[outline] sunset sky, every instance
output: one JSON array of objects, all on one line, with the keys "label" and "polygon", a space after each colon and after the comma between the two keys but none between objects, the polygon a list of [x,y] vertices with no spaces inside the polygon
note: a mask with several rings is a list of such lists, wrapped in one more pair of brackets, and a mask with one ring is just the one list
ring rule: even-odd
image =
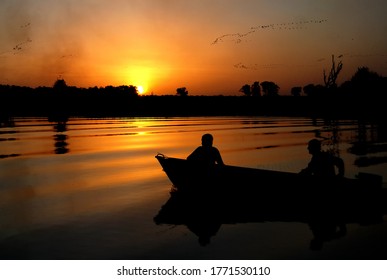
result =
[{"label": "sunset sky", "polygon": [[163,94],[175,94],[178,87],[187,87],[190,95],[213,94],[225,94],[239,95],[238,90],[246,83],[251,84],[255,81],[273,81],[279,85],[281,95],[288,94],[292,86],[303,86],[309,83],[323,83],[323,69],[329,70],[331,63],[331,55],[335,55],[337,61],[342,60],[344,67],[338,82],[343,82],[351,77],[359,67],[365,66],[382,75],[387,76],[387,1],[383,0],[166,0],[0,0],[0,83],[34,87],[41,86],[52,86],[57,78],[61,77],[70,85],[79,87],[131,85],[142,86],[146,93]]}]

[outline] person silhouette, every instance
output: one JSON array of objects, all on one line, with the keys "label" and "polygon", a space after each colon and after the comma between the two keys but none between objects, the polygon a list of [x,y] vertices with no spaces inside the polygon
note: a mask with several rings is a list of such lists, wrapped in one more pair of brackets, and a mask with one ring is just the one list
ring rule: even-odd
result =
[{"label": "person silhouette", "polygon": [[[306,168],[301,170],[300,174],[330,177],[336,176],[341,177],[345,176],[344,175],[344,163],[342,159],[327,152],[321,151],[321,142],[317,139],[313,139],[308,142],[308,148],[309,152],[312,156],[311,160]],[[338,170],[337,175],[335,167]]]},{"label": "person silhouette", "polygon": [[204,165],[211,166],[216,164],[220,165],[224,165],[221,155],[219,151],[216,147],[213,146],[213,136],[210,134],[204,134],[201,139],[202,143],[202,145],[195,149],[187,158],[187,160],[193,160],[198,161],[204,164]]}]

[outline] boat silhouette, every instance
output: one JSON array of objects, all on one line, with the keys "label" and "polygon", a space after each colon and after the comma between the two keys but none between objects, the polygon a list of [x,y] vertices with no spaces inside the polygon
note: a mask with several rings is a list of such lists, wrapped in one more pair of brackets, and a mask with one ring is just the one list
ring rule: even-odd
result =
[{"label": "boat silhouette", "polygon": [[304,223],[308,225],[314,236],[310,244],[310,249],[316,250],[321,249],[325,242],[346,236],[346,224],[370,225],[383,222],[383,215],[387,213],[387,191],[381,187],[381,178],[368,174],[361,174],[358,179],[340,178],[318,178],[291,173],[249,168],[230,166],[223,166],[209,171],[183,159],[169,158],[163,155],[156,156],[173,185],[169,198],[154,218],[155,224],[184,225],[198,236],[198,240],[201,245],[207,245],[223,224],[252,223],[279,222],[291,222]]}]

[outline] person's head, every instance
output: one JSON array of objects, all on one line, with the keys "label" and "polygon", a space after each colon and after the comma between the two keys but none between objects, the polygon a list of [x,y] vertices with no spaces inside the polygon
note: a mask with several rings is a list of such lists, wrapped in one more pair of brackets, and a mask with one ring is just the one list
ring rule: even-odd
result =
[{"label": "person's head", "polygon": [[202,137],[202,146],[205,147],[212,147],[213,143],[213,136],[210,134],[204,134]]},{"label": "person's head", "polygon": [[308,142],[308,150],[310,154],[314,154],[320,152],[321,150],[321,142],[317,139],[313,139]]}]

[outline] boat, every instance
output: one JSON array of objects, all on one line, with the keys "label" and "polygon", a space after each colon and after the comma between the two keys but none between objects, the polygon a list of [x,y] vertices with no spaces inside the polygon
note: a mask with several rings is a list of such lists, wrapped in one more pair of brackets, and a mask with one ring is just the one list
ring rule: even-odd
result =
[{"label": "boat", "polygon": [[184,191],[203,186],[209,187],[207,191],[211,188],[215,189],[220,186],[222,191],[238,190],[242,189],[246,191],[256,191],[261,192],[265,190],[291,189],[293,192],[298,189],[304,191],[318,190],[321,186],[325,190],[329,189],[357,191],[375,191],[382,187],[383,178],[379,175],[367,173],[359,173],[356,178],[336,177],[321,177],[296,173],[245,167],[226,165],[202,166],[200,162],[166,156],[162,154],[157,154],[156,158],[162,167],[164,171],[176,189]]},{"label": "boat", "polygon": [[178,158],[168,157],[159,153],[156,158],[173,185],[168,199],[154,218],[154,222],[158,225],[184,225],[198,236],[198,241],[203,246],[207,245],[223,224],[281,222],[303,223],[308,225],[315,237],[311,242],[311,248],[320,248],[324,242],[337,238],[341,238],[346,232],[346,224],[357,224],[365,226],[383,222],[383,216],[387,214],[387,189],[382,188],[382,177],[374,174],[362,173],[358,174],[357,178],[322,178],[294,173],[226,165],[222,166],[203,167],[196,162]]},{"label": "boat", "polygon": [[382,176],[366,173],[359,173],[357,178],[335,177],[321,177],[296,173],[226,165],[203,166],[197,162],[158,154],[156,157],[173,186],[173,190],[201,200],[206,199],[220,199],[226,201],[232,199],[233,203],[237,200],[247,204],[254,203],[277,209],[280,204],[282,209],[295,212],[305,212],[306,209],[310,210],[323,208],[325,212],[329,208],[332,212],[342,211],[363,213],[376,210],[375,207],[379,207],[380,203],[375,203],[382,198]]}]

